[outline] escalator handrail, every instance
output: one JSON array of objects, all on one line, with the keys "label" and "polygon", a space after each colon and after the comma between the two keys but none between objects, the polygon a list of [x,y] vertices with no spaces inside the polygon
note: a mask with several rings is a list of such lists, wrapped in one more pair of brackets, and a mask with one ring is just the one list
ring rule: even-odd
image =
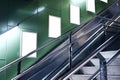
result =
[{"label": "escalator handrail", "polygon": [[120,34],[118,33],[114,35],[107,40],[101,45],[90,54],[90,55],[77,65],[65,74],[63,74],[65,75],[61,77],[60,80],[66,80],[73,74],[82,67],[88,62],[90,61],[88,60],[90,60],[94,57],[101,51],[106,47],[109,45],[120,36],[117,36]]},{"label": "escalator handrail", "polygon": [[120,24],[120,22],[119,22],[115,20],[114,20],[101,16],[99,16],[99,15],[95,17],[105,20],[116,23],[116,24]]},{"label": "escalator handrail", "polygon": [[[4,71],[5,70],[13,65],[22,61],[26,58],[34,53],[39,51],[40,50],[53,43],[59,40],[65,36],[70,34],[72,32],[76,30],[77,28],[79,30],[80,29],[85,25],[87,25],[93,21],[97,16],[94,17],[90,20],[83,24],[78,27],[73,28],[73,29],[68,31],[61,36],[55,39],[50,41],[44,45],[32,51],[26,55],[15,60],[0,68],[0,72]],[[116,0],[115,2],[117,2]],[[112,5],[111,4],[111,6],[112,6]],[[108,6],[108,8],[109,8],[109,7]],[[104,12],[104,11],[103,10],[103,12]]]}]

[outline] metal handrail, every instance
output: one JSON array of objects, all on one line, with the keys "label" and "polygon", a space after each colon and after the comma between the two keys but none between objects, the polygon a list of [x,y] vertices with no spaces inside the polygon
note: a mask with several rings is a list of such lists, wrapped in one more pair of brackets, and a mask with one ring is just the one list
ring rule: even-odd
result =
[{"label": "metal handrail", "polygon": [[[112,58],[107,61],[106,65],[109,66],[110,63],[116,59],[116,57],[120,55],[120,49],[118,49],[116,53]],[[92,80],[97,77],[100,73],[100,69],[99,69],[87,80]]]},{"label": "metal handrail", "polygon": [[90,61],[88,60],[90,60],[95,56],[106,47],[109,45],[118,38],[118,34],[120,33],[115,34],[115,35],[111,37],[100,46],[96,49],[86,58],[81,62],[73,68],[62,77],[61,76],[60,80],[66,80],[67,79],[74,73],[82,67],[88,62]]},{"label": "metal handrail", "polygon": [[116,24],[120,24],[120,22],[114,20],[104,17],[98,15],[98,16],[95,17],[105,20],[116,23]]}]

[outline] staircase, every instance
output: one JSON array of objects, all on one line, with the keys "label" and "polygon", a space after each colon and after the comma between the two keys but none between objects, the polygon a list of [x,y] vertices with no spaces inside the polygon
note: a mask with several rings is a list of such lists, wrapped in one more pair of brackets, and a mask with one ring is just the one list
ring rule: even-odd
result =
[{"label": "staircase", "polygon": [[[108,61],[111,59],[114,55],[115,57],[115,55],[117,52],[117,50],[113,50],[115,51],[104,51],[99,53],[104,57],[107,62],[109,62],[109,65],[107,65],[107,79],[110,80],[120,80],[120,55],[117,57],[111,62]],[[97,57],[95,57],[92,59],[84,66],[77,72],[69,77],[70,80],[90,80],[90,77],[96,73],[100,68],[100,59]],[[100,74],[94,79],[95,80],[100,80]]]}]

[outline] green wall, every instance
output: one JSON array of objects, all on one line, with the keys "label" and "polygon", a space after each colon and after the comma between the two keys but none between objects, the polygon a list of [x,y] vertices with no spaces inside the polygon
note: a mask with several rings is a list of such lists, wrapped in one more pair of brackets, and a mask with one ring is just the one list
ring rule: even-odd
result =
[{"label": "green wall", "polygon": [[[70,19],[69,6],[72,1],[68,0],[2,0],[0,3],[1,7],[0,8],[1,12],[0,19],[0,32],[1,36],[7,33],[6,31],[7,31],[19,24],[18,28],[13,32],[12,33],[8,33],[8,36],[5,38],[0,38],[0,67],[1,67],[18,58],[19,58],[20,54],[20,44],[21,32],[24,31],[37,32],[37,47],[39,47],[43,45],[47,42],[53,39],[51,38],[49,38],[48,35],[48,16],[51,15],[57,16],[61,17],[62,30],[61,30],[63,35],[66,31],[67,31],[77,26],[78,25],[72,24],[70,24]],[[81,23],[83,23],[90,19],[102,10],[106,8],[113,0],[109,0],[109,4],[104,3],[99,0],[95,0],[96,2],[96,13],[94,14],[95,13],[86,12],[86,4],[85,0],[77,0],[82,2],[79,2],[81,3],[75,2],[74,4],[80,7],[81,13]],[[37,58],[29,58],[25,59],[22,63],[22,69],[23,69],[27,68],[30,64],[53,48],[56,44],[57,44],[61,41],[58,41],[58,42],[43,49],[37,53]],[[1,73],[0,74],[0,80],[9,80],[16,75],[17,71],[17,66],[15,65],[5,71]],[[41,7],[45,7],[45,9],[35,15],[34,14],[35,10],[39,10],[37,9]],[[4,77],[1,77],[2,76]]]}]

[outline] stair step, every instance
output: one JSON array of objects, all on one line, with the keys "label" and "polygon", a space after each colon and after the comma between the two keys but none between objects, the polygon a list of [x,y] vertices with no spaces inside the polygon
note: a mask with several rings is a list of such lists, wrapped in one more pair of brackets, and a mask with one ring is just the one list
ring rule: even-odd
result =
[{"label": "stair step", "polygon": [[[92,67],[88,66],[90,67],[86,66],[82,68],[81,67],[81,72],[82,70],[83,74],[87,75],[91,75],[95,73],[99,68],[99,67],[94,66],[96,67],[90,66]],[[120,66],[109,66],[108,65],[107,70],[108,75],[120,75]]]},{"label": "stair step", "polygon": [[[118,56],[117,58],[112,61],[109,65],[120,66],[120,57]],[[98,58],[94,58],[89,61],[95,66],[100,66],[100,60]],[[110,58],[105,59],[108,61],[109,59]]]},{"label": "stair step", "polygon": [[114,53],[118,52],[116,50],[114,51],[104,51],[99,53],[105,58],[110,58],[116,54]]},{"label": "stair step", "polygon": [[109,61],[107,60],[111,58],[116,54],[117,50],[114,51],[106,51],[100,52],[101,55],[105,58],[106,58],[107,61]]},{"label": "stair step", "polygon": [[87,80],[93,75],[80,75],[74,74],[76,75],[70,75],[72,76],[68,79],[73,80]]},{"label": "stair step", "polygon": [[[120,76],[115,76],[111,75],[106,77],[108,78],[106,79],[111,80],[120,80]],[[97,77],[97,80],[100,80],[100,77]]]},{"label": "stair step", "polygon": [[108,75],[120,75],[120,66],[109,66],[108,65],[107,70]]},{"label": "stair step", "polygon": [[[75,74],[73,75],[68,79],[73,80],[87,80],[93,75],[81,75]],[[120,80],[120,76],[117,76],[109,75],[107,76],[108,80]],[[100,80],[100,76],[99,77],[98,75],[97,80]]]},{"label": "stair step", "polygon": [[[113,60],[110,64],[110,65],[114,66],[112,65],[116,66],[120,66],[120,58],[118,56],[117,58]],[[98,58],[94,58],[90,60],[94,66],[100,66],[100,60]],[[107,60],[108,60],[108,59],[107,58]]]},{"label": "stair step", "polygon": [[[99,53],[106,59],[107,62],[110,58],[111,58],[116,54],[117,50],[113,50],[115,51],[104,51]],[[94,58],[90,60],[93,64],[93,65],[98,66],[100,66],[100,59],[96,58]],[[119,65],[120,63],[120,55],[110,64],[113,65]]]},{"label": "stair step", "polygon": [[99,68],[100,67],[93,66],[95,67],[91,66],[93,67],[85,67],[81,68],[81,70],[84,74],[89,75],[91,75],[95,73]]},{"label": "stair step", "polygon": [[100,66],[100,60],[98,58],[94,58],[90,60],[93,64],[93,65],[98,66]]},{"label": "stair step", "polygon": [[117,58],[113,60],[110,64],[110,65],[114,66],[112,65],[116,66],[120,66],[120,58]]}]

